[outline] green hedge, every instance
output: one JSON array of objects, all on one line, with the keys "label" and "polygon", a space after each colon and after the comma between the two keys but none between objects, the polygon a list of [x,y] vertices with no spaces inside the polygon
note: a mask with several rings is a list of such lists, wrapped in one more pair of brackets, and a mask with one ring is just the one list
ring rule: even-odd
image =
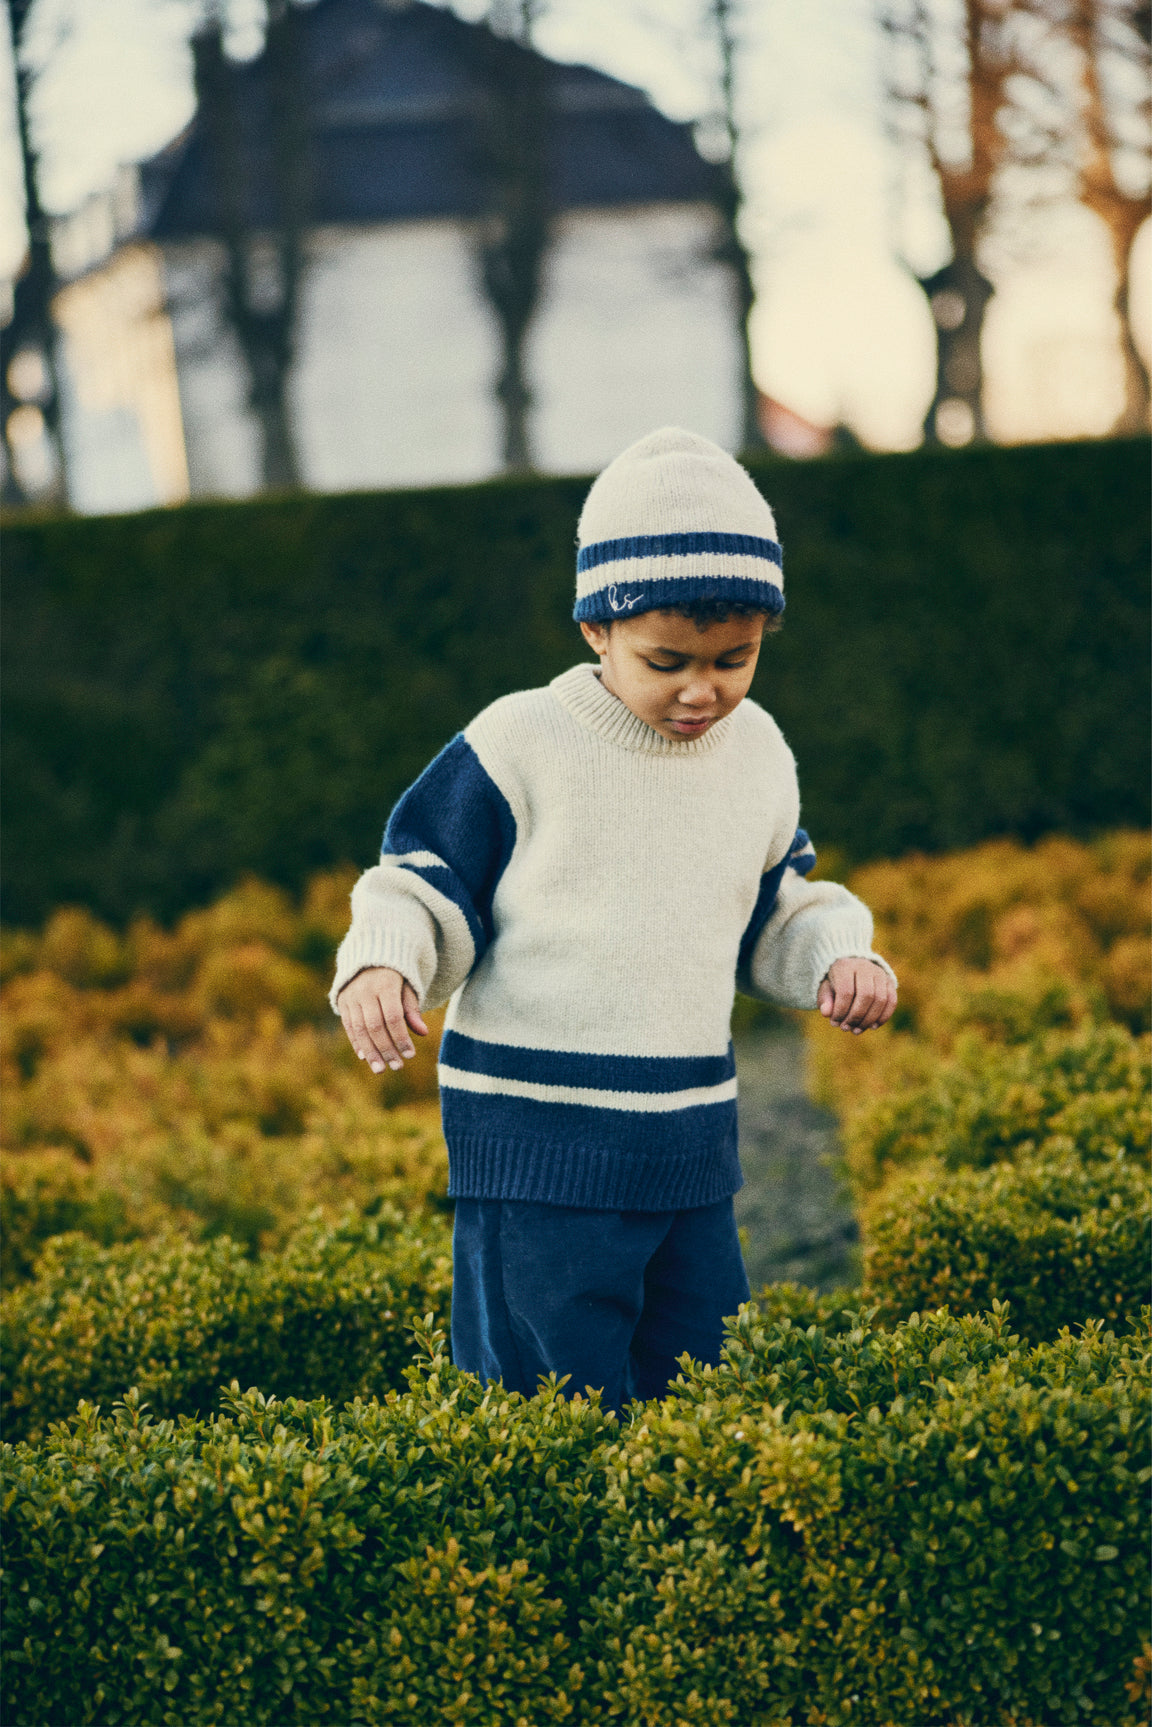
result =
[{"label": "green hedge", "polygon": [[985,1169],[947,1171],[932,1160],[888,1185],[869,1218],[864,1259],[864,1297],[878,1301],[888,1319],[933,1309],[943,1302],[959,1313],[984,1313],[998,1300],[1010,1303],[1014,1323],[1033,1341],[1054,1337],[1060,1329],[1096,1317],[1110,1324],[1135,1311],[1148,1294],[1152,1220],[1147,1171],[1120,1155],[1087,1164],[1071,1154],[1061,1159],[1036,1157]]},{"label": "green hedge", "polygon": [[1138,1503],[1149,1472],[1143,1448],[1148,1350],[1093,1329],[1031,1352],[1021,1351],[1002,1314],[960,1322],[944,1312],[881,1333],[863,1320],[837,1330],[761,1324],[753,1308],[744,1310],[720,1370],[693,1375],[683,1393],[645,1415],[612,1458],[606,1543],[626,1587],[616,1609],[606,1602],[617,1697],[631,1720],[644,1722],[825,1723],[829,1727],[1000,1727],[1125,1719],[1125,1690],[1142,1637],[1147,1586]]},{"label": "green hedge", "polygon": [[1146,1341],[1089,1328],[1033,1350],[1022,1347],[1001,1313],[980,1321],[939,1314],[887,1331],[788,1291],[771,1312],[744,1309],[720,1369],[692,1370],[663,1405],[645,1405],[624,1428],[587,1401],[547,1390],[529,1402],[455,1371],[440,1355],[412,1374],[409,1392],[343,1409],[234,1392],[214,1421],[155,1421],[133,1396],[109,1419],[86,1407],[40,1446],[5,1446],[4,1722],[133,1723],[135,1727],[434,1721],[531,1727],[547,1722],[855,1727],[987,1727],[1137,1721],[1126,1691],[1148,1619],[1148,1578],[1142,1538],[1149,1430]]},{"label": "green hedge", "polygon": [[980,1168],[1034,1154],[1059,1159],[1071,1154],[1087,1162],[1124,1153],[1135,1159],[1148,1158],[1150,1085],[1148,1038],[1136,1038],[1122,1026],[1103,1024],[1075,1031],[1043,1033],[1025,1043],[1006,1047],[973,1037],[962,1041],[952,1059],[941,1059],[928,1080],[882,1097],[852,1120],[846,1132],[846,1153],[856,1191],[867,1196],[897,1171],[932,1157],[947,1171]]},{"label": "green hedge", "polygon": [[[142,907],[168,917],[251,870],[292,887],[331,861],[372,859],[390,803],[437,749],[483,705],[505,691],[548,679],[585,652],[570,620],[575,524],[586,481],[548,479],[447,490],[195,505],[129,517],[12,522],[5,531],[4,868],[9,922],[36,922],[62,900],[85,902],[117,920]],[[992,834],[1146,824],[1148,817],[1148,444],[1143,440],[765,464],[755,472],[776,510],[787,555],[788,627],[767,645],[755,692],[778,716],[798,755],[808,829],[853,859],[962,845]]]},{"label": "green hedge", "polygon": [[74,1411],[80,1398],[107,1408],[133,1385],[160,1417],[212,1410],[220,1386],[233,1378],[306,1398],[322,1394],[338,1402],[398,1385],[411,1355],[410,1328],[422,1315],[447,1313],[451,1285],[450,1234],[443,1218],[423,1216],[418,1232],[385,1206],[375,1218],[350,1215],[335,1225],[312,1220],[295,1233],[284,1249],[251,1262],[228,1237],[197,1243],[175,1235],[105,1247],[77,1234],[55,1237],[44,1249],[32,1280],[4,1296],[0,1354],[4,1432],[9,1439],[42,1433],[47,1424]]}]

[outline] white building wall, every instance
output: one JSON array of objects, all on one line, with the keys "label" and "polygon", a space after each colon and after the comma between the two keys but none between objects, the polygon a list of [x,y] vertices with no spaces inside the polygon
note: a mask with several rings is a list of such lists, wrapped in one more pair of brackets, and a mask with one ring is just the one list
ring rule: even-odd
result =
[{"label": "white building wall", "polygon": [[478,290],[468,229],[455,221],[420,221],[365,228],[322,229],[313,237],[303,295],[298,352],[292,383],[295,428],[305,483],[321,491],[464,482],[488,476],[497,466],[499,428],[491,389],[499,358],[496,339]]},{"label": "white building wall", "polygon": [[705,206],[679,205],[568,214],[558,224],[548,262],[546,293],[530,337],[529,374],[536,401],[532,424],[536,458],[545,471],[588,472],[599,469],[625,446],[662,424],[680,424],[735,451],[741,433],[740,356],[732,285],[728,271],[711,260],[717,239],[715,214]]},{"label": "white building wall", "polygon": [[[454,483],[483,478],[500,470],[501,425],[492,387],[500,365],[498,323],[479,289],[472,235],[463,223],[416,222],[355,230],[329,229],[316,236],[306,284],[293,392],[298,442],[306,483],[319,489]],[[740,432],[739,354],[729,273],[709,260],[716,238],[714,213],[701,206],[646,207],[569,215],[559,221],[547,259],[541,304],[529,338],[528,369],[534,400],[531,429],[537,463],[546,472],[583,472],[599,467],[625,445],[659,424],[682,423],[734,449]]]},{"label": "white building wall", "polygon": [[53,306],[62,339],[59,345],[62,423],[67,459],[69,503],[76,509],[90,514],[132,510],[159,503],[177,503],[189,495],[176,365],[170,324],[165,314],[161,261],[155,247],[136,243],[122,248],[101,268],[84,275],[61,290]]},{"label": "white building wall", "polygon": [[190,487],[193,496],[248,496],[260,488],[260,451],[258,427],[246,408],[246,374],[237,342],[220,314],[218,282],[224,259],[223,246],[206,240],[165,246],[165,284],[178,372],[180,401]]},{"label": "white building wall", "polygon": [[[500,470],[501,424],[493,389],[500,362],[497,322],[480,289],[472,228],[463,222],[425,221],[373,227],[322,229],[313,235],[302,294],[297,356],[290,384],[294,427],[304,484],[323,491],[468,482]],[[660,424],[679,423],[735,449],[740,427],[739,355],[729,274],[709,258],[715,242],[714,215],[705,206],[650,206],[561,217],[548,255],[541,304],[528,341],[528,371],[534,398],[531,431],[537,463],[546,472],[587,472],[600,467],[624,446]],[[96,511],[140,506],[181,496],[245,496],[260,488],[258,430],[246,407],[246,374],[237,345],[220,314],[217,283],[224,254],[215,241],[169,245],[162,256],[165,317],[158,291],[140,313],[157,332],[178,386],[181,483],[173,483],[172,433],[156,412],[141,418],[137,398],[119,391],[113,421],[90,385],[77,394],[70,415],[79,507]],[[86,279],[88,299],[106,306],[123,251]],[[140,332],[108,328],[97,345],[140,342]]]}]

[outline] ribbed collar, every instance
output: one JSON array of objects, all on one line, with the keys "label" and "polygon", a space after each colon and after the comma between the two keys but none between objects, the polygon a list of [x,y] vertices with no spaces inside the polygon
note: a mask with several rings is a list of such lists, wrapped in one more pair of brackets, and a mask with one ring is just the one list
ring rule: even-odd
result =
[{"label": "ribbed collar", "polygon": [[701,737],[681,740],[667,738],[650,726],[603,686],[596,667],[582,662],[551,681],[550,687],[556,698],[582,725],[620,747],[658,755],[701,755],[711,752],[730,734],[737,710],[718,721]]}]

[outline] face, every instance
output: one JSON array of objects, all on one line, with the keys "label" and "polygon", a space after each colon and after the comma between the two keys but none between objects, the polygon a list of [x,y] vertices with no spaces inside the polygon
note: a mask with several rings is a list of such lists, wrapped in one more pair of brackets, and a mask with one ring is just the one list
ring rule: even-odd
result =
[{"label": "face", "polygon": [[655,611],[615,621],[609,631],[601,624],[580,623],[586,641],[600,657],[602,684],[634,713],[665,738],[680,740],[700,737],[738,705],[750,687],[760,651],[763,619],[757,616],[713,623],[700,630],[692,620],[671,612]]}]

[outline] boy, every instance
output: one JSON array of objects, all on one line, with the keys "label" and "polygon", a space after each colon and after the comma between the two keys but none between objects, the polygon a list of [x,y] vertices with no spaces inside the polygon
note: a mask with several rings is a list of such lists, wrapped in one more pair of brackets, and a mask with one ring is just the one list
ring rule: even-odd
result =
[{"label": "boy", "polygon": [[603,1390],[606,1407],[663,1394],[684,1351],[705,1363],[718,1361],[723,1322],[749,1295],[731,1204],[739,1185],[735,1070],[728,1027],[735,988],[790,1006],[816,1008],[856,1034],[886,1022],[895,1007],[895,976],[871,949],[871,914],[843,887],[803,880],[816,858],[801,827],[794,761],[773,719],[746,698],[765,630],[783,611],[781,557],[772,513],[744,469],[709,440],[669,427],[629,447],[594,482],[579,521],[576,620],[599,661],[493,703],[442,751],[392,811],[380,861],[354,887],[352,928],[339,949],[332,1001],[358,1054],[377,1072],[400,1067],[426,1029],[420,1009],[450,1000],[441,1050],[441,1102],[455,1208],[452,1346],[457,1365],[529,1395],[549,1371]]}]

